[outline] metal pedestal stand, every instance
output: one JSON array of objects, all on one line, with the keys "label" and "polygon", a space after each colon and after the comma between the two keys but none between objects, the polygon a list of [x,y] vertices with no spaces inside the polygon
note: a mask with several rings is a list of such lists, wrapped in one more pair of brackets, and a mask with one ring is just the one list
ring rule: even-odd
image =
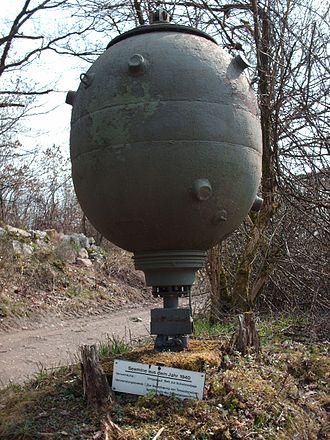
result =
[{"label": "metal pedestal stand", "polygon": [[179,308],[179,297],[186,296],[190,297],[191,291],[191,286],[163,286],[161,287],[153,287],[153,296],[157,297],[159,296],[163,298],[163,302],[164,308],[155,309],[151,310],[151,334],[156,335],[155,344],[155,349],[159,351],[180,351],[188,347],[188,335],[193,334],[193,322],[191,308]]}]

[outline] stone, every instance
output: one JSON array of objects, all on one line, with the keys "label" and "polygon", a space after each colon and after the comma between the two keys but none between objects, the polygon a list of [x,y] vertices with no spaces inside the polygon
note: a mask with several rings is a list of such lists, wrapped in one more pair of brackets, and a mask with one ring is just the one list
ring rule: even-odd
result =
[{"label": "stone", "polygon": [[29,231],[33,239],[38,240],[46,240],[48,239],[48,235],[46,231],[35,230],[31,230]]},{"label": "stone", "polygon": [[7,233],[5,229],[1,227],[0,228],[0,238],[4,237]]},{"label": "stone", "polygon": [[88,237],[89,242],[90,246],[94,245],[95,243],[95,239],[92,237]]},{"label": "stone", "polygon": [[16,240],[13,240],[12,242],[12,246],[15,254],[20,255],[24,255],[28,256],[33,254],[34,249],[32,246],[25,243],[22,243]]},{"label": "stone", "polygon": [[83,234],[77,234],[78,236],[79,241],[81,246],[88,249],[90,245],[89,238],[88,238]]},{"label": "stone", "polygon": [[75,234],[65,235],[63,239],[66,241],[73,243],[78,247],[82,247],[88,249],[90,246],[89,240],[84,234],[80,233],[73,233]]},{"label": "stone", "polygon": [[15,254],[22,254],[22,252],[21,243],[19,241],[15,240],[13,240],[12,243],[13,250]]},{"label": "stone", "polygon": [[21,246],[22,246],[22,250],[23,254],[28,256],[33,254],[34,250],[33,246],[30,245],[25,243],[22,243]]},{"label": "stone", "polygon": [[55,256],[65,263],[75,263],[76,259],[78,253],[77,252],[73,247],[71,243],[67,241],[60,241],[58,245],[54,250]]},{"label": "stone", "polygon": [[87,258],[79,258],[79,256],[76,260],[77,265],[86,267],[90,267],[94,265],[93,264],[91,260]]},{"label": "stone", "polygon": [[78,253],[78,257],[84,259],[89,259],[89,255],[86,249],[86,247],[85,249],[84,247],[80,249]]},{"label": "stone", "polygon": [[31,238],[31,234],[29,232],[22,229],[17,228],[9,225],[7,225],[6,228],[9,234],[15,235],[19,237],[26,238]]},{"label": "stone", "polygon": [[49,252],[49,254],[52,250],[52,249],[51,245],[47,242],[41,239],[36,239],[36,242],[35,242],[39,249],[45,252]]}]

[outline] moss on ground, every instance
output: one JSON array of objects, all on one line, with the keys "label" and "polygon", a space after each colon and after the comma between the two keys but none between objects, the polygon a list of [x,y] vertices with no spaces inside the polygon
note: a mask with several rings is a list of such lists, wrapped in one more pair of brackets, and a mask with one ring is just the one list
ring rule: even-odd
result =
[{"label": "moss on ground", "polygon": [[308,345],[293,342],[269,343],[259,359],[252,354],[243,358],[237,353],[228,351],[228,340],[214,339],[191,340],[189,350],[181,353],[156,353],[150,345],[133,349],[127,353],[112,355],[101,361],[105,372],[111,377],[114,357],[140,362],[153,363],[206,372],[205,396],[203,401],[184,401],[171,397],[149,395],[140,397],[122,394],[116,395],[114,403],[110,404],[101,412],[96,412],[88,408],[83,399],[79,367],[64,368],[50,373],[42,372],[31,382],[22,387],[12,385],[3,390],[0,397],[0,438],[5,440],[50,438],[59,439],[109,439],[143,440],[152,439],[162,429],[159,440],[203,440],[212,439],[223,440],[246,439],[282,440],[326,439],[328,434],[326,430],[326,412],[329,407],[329,382],[330,362],[327,343]]}]

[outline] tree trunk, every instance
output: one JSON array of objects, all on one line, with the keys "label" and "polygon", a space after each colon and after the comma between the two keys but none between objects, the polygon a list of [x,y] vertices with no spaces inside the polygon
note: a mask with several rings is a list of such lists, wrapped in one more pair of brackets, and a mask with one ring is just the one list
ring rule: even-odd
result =
[{"label": "tree trunk", "polygon": [[82,233],[86,236],[87,236],[86,221],[86,216],[84,213],[81,220],[81,225]]},{"label": "tree trunk", "polygon": [[95,345],[89,346],[85,345],[81,347],[81,354],[82,360],[81,364],[84,398],[86,398],[89,405],[98,408],[113,400],[113,395],[105,374],[99,361],[96,351]]},{"label": "tree trunk", "polygon": [[256,327],[254,313],[251,311],[238,315],[239,324],[239,328],[236,334],[234,335],[232,343],[232,347],[239,351],[243,356],[247,354],[251,349],[255,351],[256,354],[259,354],[261,350],[259,336]]},{"label": "tree trunk", "polygon": [[211,293],[210,294],[210,323],[213,324],[219,322],[221,314],[227,312],[232,309],[232,298],[229,291],[225,269],[221,257],[221,244],[218,244],[208,251],[208,260],[206,268],[206,272],[209,280]]}]

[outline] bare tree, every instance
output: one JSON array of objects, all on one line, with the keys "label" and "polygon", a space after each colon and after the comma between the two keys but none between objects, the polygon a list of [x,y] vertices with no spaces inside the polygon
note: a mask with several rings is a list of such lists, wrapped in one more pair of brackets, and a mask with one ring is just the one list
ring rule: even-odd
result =
[{"label": "bare tree", "polygon": [[[68,55],[77,56],[91,60],[97,51],[97,44],[87,43],[84,37],[94,32],[94,20],[90,19],[80,20],[71,13],[69,8],[73,3],[67,0],[26,0],[17,5],[17,11],[11,19],[1,19],[0,56],[0,76],[1,80],[0,93],[0,119],[2,123],[0,135],[12,131],[18,120],[26,114],[35,97],[51,93],[54,89],[54,84],[40,84],[40,80],[30,75],[28,69],[32,65],[39,65],[44,53],[51,52],[61,55]],[[64,18],[64,23],[59,20],[60,15]]]},{"label": "bare tree", "polygon": [[[285,291],[306,289],[308,298],[318,298],[324,294],[325,283],[318,280],[328,272],[324,263],[318,266],[315,256],[319,250],[326,262],[326,243],[329,231],[328,201],[329,197],[329,75],[329,9],[315,0],[275,0],[251,1],[243,0],[230,3],[221,0],[165,1],[161,4],[170,12],[173,22],[197,27],[209,33],[231,53],[245,52],[251,63],[250,73],[251,83],[257,93],[260,109],[263,140],[263,154],[261,192],[265,202],[259,214],[250,214],[240,229],[231,237],[210,252],[208,270],[211,288],[212,319],[216,320],[222,310],[249,311],[267,290],[274,300],[276,294],[285,296]],[[0,47],[9,48],[3,51],[3,72],[11,72],[28,64],[45,51],[82,56],[89,63],[100,46],[91,44],[82,37],[90,32],[104,45],[104,34],[109,39],[137,25],[147,24],[150,13],[160,3],[151,1],[102,0],[38,1],[39,9],[31,13],[29,0],[18,16],[18,28],[9,29]],[[81,28],[47,38],[37,34],[22,33],[23,24],[39,13],[46,13],[53,8],[68,11]],[[2,109],[23,111],[24,99],[30,98],[30,93],[20,93],[22,85],[18,81],[12,89],[18,93],[1,93]],[[16,61],[9,56],[12,45],[22,38],[38,46]],[[33,91],[42,93],[48,90],[34,87]]]},{"label": "bare tree", "polygon": [[[43,67],[43,55],[48,52],[54,53],[60,56],[67,55],[77,56],[87,59],[97,52],[97,44],[87,43],[84,37],[94,32],[93,20],[81,20],[73,14],[69,8],[74,3],[67,0],[24,0],[11,5],[7,16],[0,19],[0,220],[5,221],[15,221],[22,224],[26,224],[26,205],[28,199],[31,204],[32,194],[30,190],[39,186],[35,183],[40,181],[36,168],[31,165],[34,163],[37,150],[28,150],[17,140],[24,129],[22,122],[26,117],[43,111],[36,99],[54,92],[55,79],[42,81],[38,76]],[[18,203],[24,203],[19,208]],[[27,192],[23,198],[23,191]],[[65,18],[62,22],[59,18]]]}]

